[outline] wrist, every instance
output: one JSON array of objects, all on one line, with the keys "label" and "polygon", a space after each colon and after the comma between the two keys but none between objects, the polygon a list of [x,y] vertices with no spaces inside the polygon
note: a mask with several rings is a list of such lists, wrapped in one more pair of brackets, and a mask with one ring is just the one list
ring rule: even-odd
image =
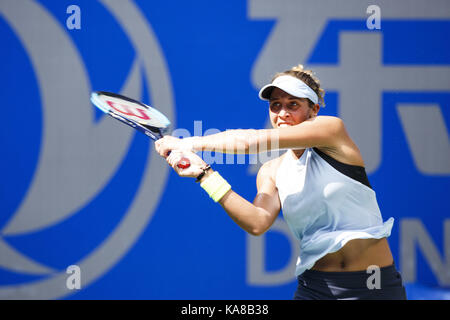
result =
[{"label": "wrist", "polygon": [[208,177],[204,179],[200,185],[208,194],[215,202],[219,202],[231,189],[230,184],[222,177],[220,175],[217,171],[211,173]]},{"label": "wrist", "polygon": [[204,172],[203,176],[199,179],[197,177],[197,182],[201,183],[207,179],[210,175],[214,173],[214,171],[210,166],[209,169],[205,171]]}]

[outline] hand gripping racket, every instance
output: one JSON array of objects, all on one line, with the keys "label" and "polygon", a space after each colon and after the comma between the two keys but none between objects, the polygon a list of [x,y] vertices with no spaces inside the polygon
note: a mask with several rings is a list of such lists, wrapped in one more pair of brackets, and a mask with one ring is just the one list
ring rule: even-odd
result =
[{"label": "hand gripping racket", "polygon": [[[145,134],[155,141],[163,137],[163,133],[165,133],[170,125],[170,121],[160,112],[156,109],[128,97],[113,93],[101,91],[91,93],[91,102],[98,108],[110,116],[124,123]],[[184,157],[178,162],[177,167],[184,169],[188,168],[190,165],[190,160]]]}]

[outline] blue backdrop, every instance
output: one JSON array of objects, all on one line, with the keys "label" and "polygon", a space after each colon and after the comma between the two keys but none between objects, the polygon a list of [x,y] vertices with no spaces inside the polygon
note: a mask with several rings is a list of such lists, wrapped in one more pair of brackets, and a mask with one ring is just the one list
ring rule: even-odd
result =
[{"label": "blue backdrop", "polygon": [[[384,220],[396,218],[389,242],[411,299],[450,299],[450,138],[450,44],[446,39],[450,30],[450,5],[444,1],[351,1],[338,7],[333,1],[277,1],[273,0],[183,1],[0,0],[0,75],[0,95],[3,118],[0,135],[0,298],[126,299],[291,299],[296,287],[294,272],[296,244],[286,231],[281,213],[277,226],[258,239],[247,235],[192,180],[179,178],[155,154],[152,141],[97,112],[89,102],[89,91],[100,90],[127,93],[168,113],[177,133],[203,135],[218,130],[267,127],[267,104],[257,98],[258,89],[275,74],[301,62],[316,71],[327,93],[321,114],[342,116],[363,153]],[[251,201],[256,193],[255,179],[258,166],[248,156],[241,162],[213,154],[214,166],[230,183],[235,191]],[[369,4],[379,5],[381,29],[368,29]],[[67,267],[78,265],[82,288],[69,289]]]}]

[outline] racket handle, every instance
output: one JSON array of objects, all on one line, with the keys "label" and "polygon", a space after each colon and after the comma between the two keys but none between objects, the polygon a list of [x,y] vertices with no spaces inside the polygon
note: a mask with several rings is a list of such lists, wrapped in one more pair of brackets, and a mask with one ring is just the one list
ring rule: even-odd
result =
[{"label": "racket handle", "polygon": [[177,167],[181,169],[186,169],[190,167],[190,162],[188,158],[184,157],[183,156],[177,164]]},{"label": "racket handle", "polygon": [[[190,167],[190,160],[188,158],[184,157],[183,156],[177,164],[177,167],[181,169],[186,169]],[[170,150],[167,154],[167,156],[169,156],[171,152]]]}]

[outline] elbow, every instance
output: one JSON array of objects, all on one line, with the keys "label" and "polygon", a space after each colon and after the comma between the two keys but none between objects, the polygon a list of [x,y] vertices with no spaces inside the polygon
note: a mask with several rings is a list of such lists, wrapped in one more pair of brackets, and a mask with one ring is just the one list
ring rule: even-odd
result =
[{"label": "elbow", "polygon": [[249,233],[253,236],[260,236],[264,234],[267,230],[267,228],[254,228],[250,230],[248,230],[248,234]]},{"label": "elbow", "polygon": [[246,229],[247,232],[254,236],[260,236],[262,235],[270,228],[274,221],[274,217],[262,208],[256,207],[256,212],[255,217],[251,225],[248,225],[249,228]]},{"label": "elbow", "polygon": [[257,230],[253,230],[253,229],[251,230],[247,230],[247,231],[250,235],[255,236],[257,237],[262,235],[264,232]]}]

